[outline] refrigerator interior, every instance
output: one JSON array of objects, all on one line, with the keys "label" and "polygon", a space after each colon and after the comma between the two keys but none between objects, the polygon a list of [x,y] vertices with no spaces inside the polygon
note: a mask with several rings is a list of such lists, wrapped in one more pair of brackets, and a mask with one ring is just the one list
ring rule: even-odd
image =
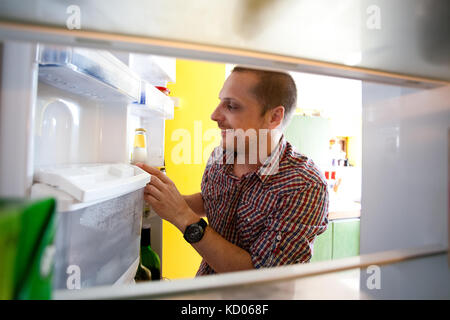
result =
[{"label": "refrigerator interior", "polygon": [[[9,196],[55,197],[58,203],[54,283],[54,289],[69,289],[132,282],[139,260],[140,237],[143,202],[143,189],[151,177],[139,168],[130,165],[135,128],[144,128],[147,132],[147,164],[154,166],[164,166],[164,120],[173,117],[173,101],[132,69],[159,68],[140,54],[141,63],[130,53],[113,53],[101,50],[28,43],[4,42],[2,46],[2,116],[10,120],[2,122],[2,150],[11,150],[11,158],[22,155],[24,160],[3,163],[2,172],[8,172],[12,181],[21,181],[10,189]],[[152,245],[157,253],[162,257],[162,225],[159,217],[154,217],[152,227]],[[2,180],[2,195],[8,194],[6,180]],[[159,84],[172,80],[167,76],[158,78]]]},{"label": "refrigerator interior", "polygon": [[[17,164],[15,168],[24,168],[22,181],[27,181],[27,177],[31,176],[39,166],[85,163],[128,163],[132,145],[134,127],[143,127],[148,130],[150,165],[162,165],[164,130],[164,119],[170,118],[171,111],[165,109],[166,97],[157,95],[164,102],[152,104],[154,100],[147,102],[148,108],[141,108],[129,98],[120,96],[109,101],[69,92],[38,80],[39,66],[35,71],[32,69],[22,72],[31,77],[13,78],[22,83],[27,83],[27,89],[33,88],[33,76],[35,72],[36,88],[35,102],[31,103],[30,112],[21,117],[33,119],[24,131],[31,130],[32,134],[22,135],[22,132],[11,130],[17,133],[17,139],[26,150],[17,151],[25,154],[32,149],[31,156],[25,157],[30,162]],[[440,130],[448,125],[448,106],[446,98],[448,94],[448,87],[435,91],[429,89],[416,91],[409,88],[366,83],[363,99],[366,103],[365,116],[366,124],[364,157],[366,168],[363,172],[363,188],[365,205],[377,200],[377,206],[367,207],[363,221],[364,235],[361,240],[367,252],[384,250],[399,247],[400,236],[406,233],[383,232],[387,223],[393,226],[401,225],[400,221],[404,221],[404,215],[396,215],[396,223],[392,223],[392,216],[396,211],[397,199],[389,199],[385,193],[391,191],[382,184],[373,184],[380,172],[394,177],[398,166],[404,169],[412,149],[416,155],[417,149],[408,146],[417,146],[416,142],[403,139],[405,128],[415,121],[426,124],[429,119],[423,119],[421,111],[429,99],[420,100],[424,103],[414,109],[409,108],[403,102],[405,97],[412,97],[419,92],[436,97],[436,117],[432,108],[425,109],[432,113],[432,125],[439,124],[438,140],[435,136],[429,136],[431,140],[440,142],[438,147],[443,146],[442,133],[446,130]],[[449,232],[445,227],[448,223],[444,210],[440,208],[433,208],[433,219],[419,214],[419,208],[414,213],[415,219],[410,219],[407,230],[418,229],[422,230],[421,238],[414,238],[417,232],[410,232],[409,237],[415,241],[414,245],[418,246],[424,244],[423,238],[430,237],[424,242],[431,243],[442,242]],[[12,48],[3,47],[4,74],[9,67],[5,63],[11,55],[7,50],[14,52],[14,46],[19,46],[21,54],[17,54],[15,58],[28,60],[35,48],[30,44],[13,44]],[[434,179],[431,183],[434,190],[439,190],[437,202],[432,199],[437,192],[422,189],[429,199],[428,203],[443,204],[442,198],[448,190],[443,180]],[[392,89],[397,96],[406,96],[393,104],[401,106],[395,109],[388,97]],[[412,186],[415,181],[410,175],[405,174],[401,183]],[[18,97],[18,103],[26,104],[34,98],[23,94]],[[383,155],[386,159],[369,167],[368,160],[378,161],[374,155]],[[121,281],[127,282],[127,269],[117,278],[118,272],[114,277]],[[113,264],[104,264],[101,274],[114,273],[108,270]],[[445,158],[440,152],[438,167],[442,169]],[[375,102],[384,100],[389,102],[381,109]],[[428,152],[421,159],[432,159],[435,152]],[[396,192],[404,196],[409,193],[399,187]],[[142,96],[142,85],[139,102],[147,101],[147,95]],[[379,112],[388,121],[379,124]],[[384,199],[383,210],[379,210],[379,199]],[[382,153],[374,147],[385,148],[388,152]],[[25,188],[30,188],[32,184],[23,183]],[[425,222],[430,225],[426,228],[420,228]],[[101,279],[91,285],[102,284]],[[423,168],[422,162],[414,169]],[[433,170],[435,175],[443,170]],[[112,280],[108,279],[104,283],[110,284]],[[146,86],[156,94],[151,86]],[[400,118],[392,117],[392,112]],[[52,145],[59,146],[55,148],[48,147]],[[390,166],[386,170],[386,161]],[[402,111],[406,116],[400,116]],[[85,212],[79,212],[80,216]],[[15,125],[13,120],[11,126]]]}]

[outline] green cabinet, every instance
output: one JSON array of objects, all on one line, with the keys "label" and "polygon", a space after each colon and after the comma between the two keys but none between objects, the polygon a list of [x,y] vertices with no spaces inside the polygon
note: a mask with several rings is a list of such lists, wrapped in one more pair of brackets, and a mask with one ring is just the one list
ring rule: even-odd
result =
[{"label": "green cabinet", "polygon": [[310,262],[330,260],[332,259],[333,228],[333,224],[331,221],[328,225],[327,230],[316,238],[314,242],[314,246],[313,255]]},{"label": "green cabinet", "polygon": [[327,230],[316,238],[314,244],[313,256],[310,261],[313,262],[320,261],[324,261],[360,255],[360,219],[338,219],[329,222]]},{"label": "green cabinet", "polygon": [[297,151],[311,158],[316,164],[327,161],[329,149],[329,141],[331,134],[331,127],[330,120],[322,117],[317,117],[298,115],[294,115],[290,123],[285,130],[285,134],[286,140],[292,144],[295,147]]},{"label": "green cabinet", "polygon": [[333,221],[333,248],[332,259],[336,259],[341,258],[355,256],[359,255],[360,231],[360,219],[343,219]]}]

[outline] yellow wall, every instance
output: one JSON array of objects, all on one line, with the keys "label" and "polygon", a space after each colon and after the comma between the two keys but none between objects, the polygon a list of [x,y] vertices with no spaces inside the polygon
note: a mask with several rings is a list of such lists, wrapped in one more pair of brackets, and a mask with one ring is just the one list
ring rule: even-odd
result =
[{"label": "yellow wall", "polygon": [[[219,102],[218,95],[225,79],[225,64],[182,60],[176,59],[176,83],[172,83],[167,86],[171,91],[171,96],[180,98],[180,106],[175,109],[174,120],[166,120],[165,139],[165,162],[167,175],[176,185],[181,194],[185,195],[200,192],[200,184],[207,159],[202,159],[198,151],[209,153],[214,145],[207,138],[203,139],[204,131],[213,128],[217,128],[217,124],[210,119],[211,114]],[[168,222],[163,221],[163,237],[162,276],[169,279],[194,277],[201,261],[200,255],[184,240],[181,232]],[[190,160],[177,164],[180,149],[186,151],[181,155]],[[189,133],[184,135],[184,140],[180,140],[180,134]]]}]

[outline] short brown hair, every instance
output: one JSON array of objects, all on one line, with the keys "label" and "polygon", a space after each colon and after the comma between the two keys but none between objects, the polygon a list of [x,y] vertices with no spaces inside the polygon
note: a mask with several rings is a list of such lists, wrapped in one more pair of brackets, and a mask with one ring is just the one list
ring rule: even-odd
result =
[{"label": "short brown hair", "polygon": [[286,126],[295,110],[297,101],[297,90],[295,82],[289,73],[254,69],[240,66],[236,66],[231,72],[251,72],[258,76],[259,80],[258,84],[253,89],[253,93],[262,106],[262,110],[261,117],[269,110],[281,105],[285,108],[285,115],[282,126]]}]

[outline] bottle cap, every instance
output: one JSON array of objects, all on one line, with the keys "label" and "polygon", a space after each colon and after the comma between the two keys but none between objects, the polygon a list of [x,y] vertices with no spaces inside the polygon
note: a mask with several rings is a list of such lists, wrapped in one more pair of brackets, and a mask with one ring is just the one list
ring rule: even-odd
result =
[{"label": "bottle cap", "polygon": [[135,131],[141,131],[145,132],[147,131],[143,128],[136,128]]}]

